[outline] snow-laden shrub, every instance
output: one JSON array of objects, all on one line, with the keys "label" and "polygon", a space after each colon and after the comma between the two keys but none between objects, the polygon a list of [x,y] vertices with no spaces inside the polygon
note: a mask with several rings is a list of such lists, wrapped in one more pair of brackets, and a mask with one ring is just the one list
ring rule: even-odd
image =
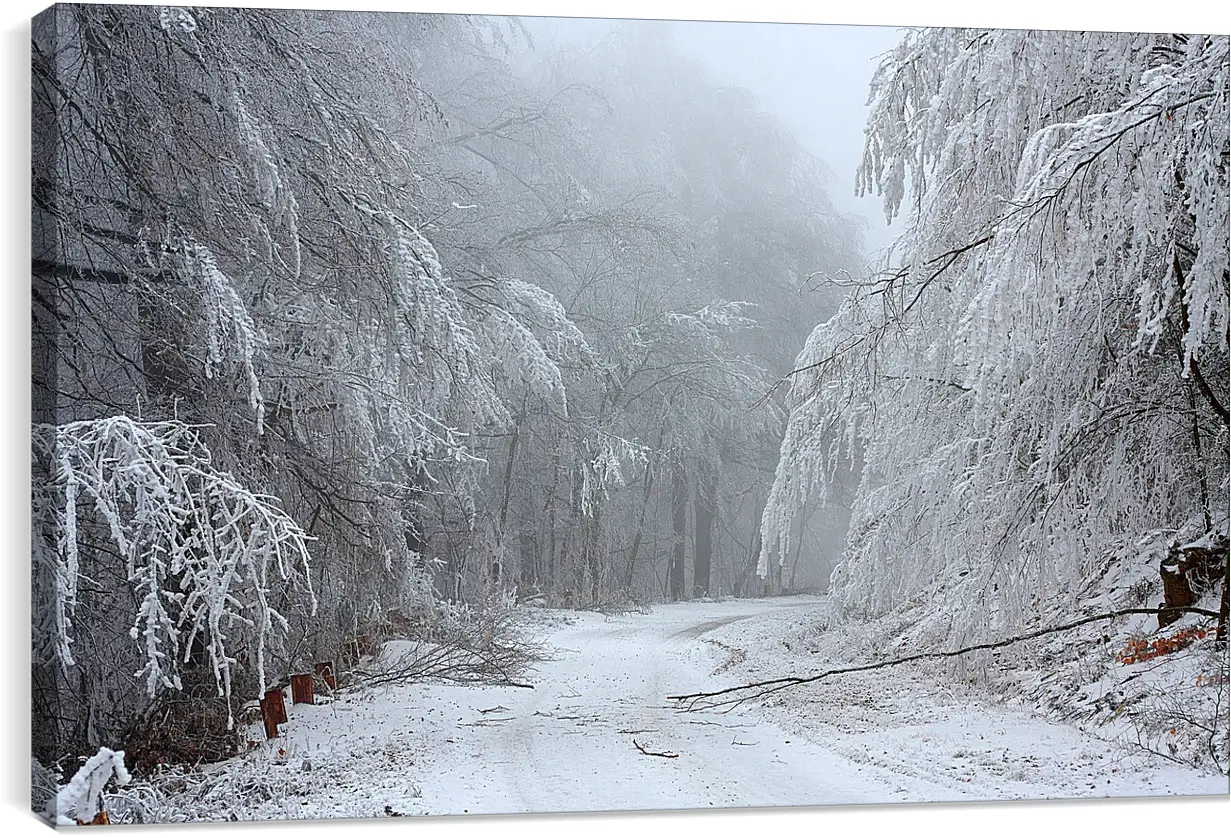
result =
[{"label": "snow-laden shrub", "polygon": [[380,648],[353,673],[360,683],[371,685],[421,680],[486,683],[516,683],[544,653],[543,648],[526,636],[524,615],[516,605],[516,592],[511,590],[491,597],[476,605],[460,603],[438,603],[432,614],[417,623],[412,630],[399,632],[390,623]]},{"label": "snow-laden shrub", "polygon": [[54,796],[45,803],[44,815],[58,825],[73,825],[78,822],[89,823],[99,812],[104,810],[102,797],[104,788],[114,776],[117,786],[129,783],[131,778],[124,764],[124,752],[103,747],[76,772],[68,784],[59,789]]}]

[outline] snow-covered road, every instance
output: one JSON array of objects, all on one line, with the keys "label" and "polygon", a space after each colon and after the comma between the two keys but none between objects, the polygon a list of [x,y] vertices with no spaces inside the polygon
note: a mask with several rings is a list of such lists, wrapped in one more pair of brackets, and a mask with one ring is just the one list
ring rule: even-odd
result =
[{"label": "snow-covered road", "polygon": [[692,808],[1152,794],[1226,794],[1228,780],[1138,754],[1130,756],[1092,733],[1042,720],[1026,711],[974,698],[902,670],[864,674],[861,680],[781,693],[769,706],[744,705],[728,712],[681,713],[664,699],[668,694],[724,686],[776,674],[782,662],[800,657],[776,645],[818,605],[812,597],[656,606],[652,614],[544,613],[544,631],[554,654],[533,673],[534,689],[408,684],[343,695],[328,705],[293,707],[287,735],[245,757],[280,792],[242,817],[338,817]]},{"label": "snow-covered road", "polygon": [[[666,694],[712,685],[713,651],[700,645],[703,637],[734,622],[763,615],[768,607],[798,607],[804,603],[743,602],[658,608],[655,614],[605,618],[588,614],[552,637],[558,656],[541,667],[542,685],[503,702],[510,708],[493,727],[492,777],[482,785],[497,794],[476,796],[476,805],[484,811],[549,811],[790,805],[884,800],[883,789],[860,778],[855,764],[747,713],[708,714],[682,713],[665,702]],[[675,758],[643,754],[637,746],[651,753],[678,754]]]}]

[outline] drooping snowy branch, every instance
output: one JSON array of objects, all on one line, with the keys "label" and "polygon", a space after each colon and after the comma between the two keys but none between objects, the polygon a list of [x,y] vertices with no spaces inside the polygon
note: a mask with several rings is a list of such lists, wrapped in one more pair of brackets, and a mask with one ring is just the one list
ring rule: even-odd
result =
[{"label": "drooping snowy branch", "polygon": [[249,406],[254,411],[256,432],[263,433],[265,408],[255,365],[255,354],[263,340],[233,283],[219,268],[215,259],[208,249],[196,242],[186,240],[178,243],[184,268],[198,288],[202,298],[206,321],[205,327],[208,351],[205,366],[206,376],[215,375],[219,367],[232,355],[242,370],[247,381]]},{"label": "drooping snowy branch", "polygon": [[1228,41],[1226,37],[950,30],[912,32],[884,62],[873,80],[867,144],[858,187],[882,194],[888,217],[908,212],[907,231],[879,271],[855,288],[839,314],[815,330],[792,373],[792,413],[763,527],[762,574],[788,538],[796,510],[831,479],[840,461],[863,464],[844,560],[833,577],[845,605],[862,614],[882,613],[918,596],[936,596],[935,633],[958,640],[981,636],[1060,605],[1056,592],[1099,589],[1098,574],[1132,574],[1106,558],[1150,530],[1226,527],[1225,374],[1227,351],[1227,159]]},{"label": "drooping snowy branch", "polygon": [[248,648],[254,656],[253,666],[264,690],[266,647],[288,624],[269,600],[274,591],[298,589],[312,610],[316,606],[309,580],[308,538],[298,524],[276,507],[274,499],[255,494],[213,466],[196,428],[179,422],[143,423],[122,415],[99,420],[33,428],[33,451],[54,463],[54,481],[48,486],[35,486],[32,501],[35,554],[56,587],[54,614],[35,623],[35,648],[50,648],[65,669],[74,665],[72,615],[77,601],[82,551],[96,549],[89,538],[107,539],[123,561],[123,571],[139,604],[130,635],[142,648],[146,664],[137,677],[143,677],[149,694],[180,687],[179,673],[198,643],[205,650],[221,695],[230,696],[236,648]]},{"label": "drooping snowy branch", "polygon": [[582,515],[593,516],[609,496],[610,488],[626,486],[626,471],[648,463],[648,451],[646,447],[607,433],[593,432],[580,443],[580,460],[578,464],[582,478],[580,493]]},{"label": "drooping snowy branch", "polygon": [[560,365],[569,364],[575,367],[593,361],[595,355],[581,332],[568,316],[560,302],[543,288],[520,280],[502,278],[497,284],[498,298],[477,326],[487,354],[504,379],[528,391],[554,408],[563,417],[568,416],[567,383]]},{"label": "drooping snowy branch", "polygon": [[74,825],[91,822],[100,810],[103,788],[114,778],[118,785],[124,785],[132,781],[124,763],[125,752],[102,747],[82,765],[67,784],[58,791],[54,798],[47,801],[43,814],[56,825]]}]

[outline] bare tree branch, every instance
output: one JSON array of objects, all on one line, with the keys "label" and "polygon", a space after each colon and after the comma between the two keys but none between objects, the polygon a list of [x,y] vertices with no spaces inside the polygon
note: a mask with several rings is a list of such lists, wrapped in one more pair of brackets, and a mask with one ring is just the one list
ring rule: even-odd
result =
[{"label": "bare tree branch", "polygon": [[633,739],[633,743],[639,752],[648,756],[655,756],[670,759],[678,758],[680,754],[666,751],[661,752],[648,750]]},{"label": "bare tree branch", "polygon": [[1130,608],[1086,617],[1060,625],[1044,628],[1022,635],[947,651],[922,653],[875,663],[827,670],[808,676],[793,676],[750,683],[713,691],[667,696],[668,700],[676,702],[686,711],[738,704],[753,698],[762,697],[780,690],[821,680],[836,675],[875,670],[913,662],[957,657],[971,652],[1001,648],[1056,633],[1067,631],[1088,624],[1136,614],[1154,615],[1179,612],[1196,614],[1215,619],[1219,616],[1217,612],[1197,607],[1176,608]]}]

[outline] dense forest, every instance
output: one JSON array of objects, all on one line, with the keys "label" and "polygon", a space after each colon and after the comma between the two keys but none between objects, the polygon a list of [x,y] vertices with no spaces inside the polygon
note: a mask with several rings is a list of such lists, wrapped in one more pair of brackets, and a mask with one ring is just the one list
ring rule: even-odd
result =
[{"label": "dense forest", "polygon": [[[1176,629],[1225,634],[1228,509],[1228,49],[1227,37],[944,29],[910,31],[875,73],[859,190],[882,196],[887,219],[905,218],[906,232],[882,259],[866,265],[859,220],[834,208],[829,171],[747,92],[718,84],[675,48],[666,25],[616,23],[594,42],[541,50],[517,18],[61,4],[35,20],[33,45],[33,371],[32,496],[34,755],[43,764],[148,740],[153,718],[190,695],[227,731],[245,703],[317,661],[358,661],[383,636],[417,636],[454,644],[499,681],[525,652],[502,629],[520,603],[574,609],[644,609],[651,603],[829,590],[834,620],[868,626],[880,657],[969,646],[1092,615],[1167,605]],[[1008,668],[992,652],[953,659],[967,680],[1032,689],[1061,703],[1112,665],[1106,647],[1043,638],[1028,649],[1047,665]],[[1227,760],[1204,731],[1226,729],[1226,691],[1192,691],[1182,756]],[[1225,644],[1137,686],[1158,694],[1184,679],[1226,678]]]},{"label": "dense forest", "polygon": [[[68,6],[47,19],[35,42],[35,139],[48,158],[36,162],[35,347],[56,360],[36,365],[36,468],[56,479],[35,487],[35,550],[41,585],[37,646],[65,739],[81,747],[116,736],[145,695],[176,687],[188,663],[248,692],[305,657],[326,658],[393,619],[432,622],[444,611],[513,595],[571,607],[756,592],[760,521],[783,429],[783,401],[764,398],[815,324],[835,312],[840,296],[817,279],[859,269],[859,229],[831,207],[821,184],[823,168],[744,92],[718,87],[660,38],[616,28],[594,51],[564,50],[539,58],[516,20],[437,16]],[[797,547],[775,586],[823,583],[834,554],[802,556]]]}]

